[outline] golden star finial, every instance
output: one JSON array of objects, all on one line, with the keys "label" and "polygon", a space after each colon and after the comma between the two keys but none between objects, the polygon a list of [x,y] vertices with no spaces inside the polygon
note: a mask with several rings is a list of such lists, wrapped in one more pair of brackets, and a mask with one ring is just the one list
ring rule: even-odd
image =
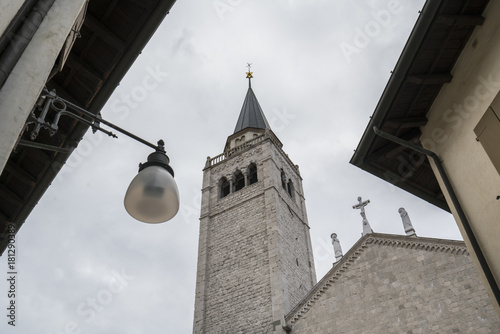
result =
[{"label": "golden star finial", "polygon": [[248,72],[246,72],[246,78],[250,79],[249,80],[249,88],[251,88],[251,78],[253,78],[253,72],[251,72],[251,65],[252,65],[251,63],[247,63]]},{"label": "golden star finial", "polygon": [[246,72],[247,76],[245,77],[250,79],[253,78],[252,74],[254,73],[252,72],[251,71],[251,65],[252,65],[251,63],[247,63],[248,72]]}]

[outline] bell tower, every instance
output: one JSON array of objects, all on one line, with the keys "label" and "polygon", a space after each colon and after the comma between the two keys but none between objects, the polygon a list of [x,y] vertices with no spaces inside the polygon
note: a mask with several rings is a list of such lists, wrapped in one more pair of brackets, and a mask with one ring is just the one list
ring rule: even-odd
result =
[{"label": "bell tower", "polygon": [[282,149],[282,144],[271,129],[251,87],[252,71],[247,73],[249,87],[234,132],[228,137],[222,154],[212,158],[208,157],[203,172],[203,177],[195,305],[193,333],[283,333],[284,317],[306,294],[316,283],[313,257],[301,178],[298,166],[294,164]]}]

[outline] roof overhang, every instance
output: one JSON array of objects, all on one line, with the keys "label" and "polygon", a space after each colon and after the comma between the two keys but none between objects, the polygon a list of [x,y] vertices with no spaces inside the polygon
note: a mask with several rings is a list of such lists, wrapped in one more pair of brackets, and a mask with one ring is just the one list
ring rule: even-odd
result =
[{"label": "roof overhang", "polygon": [[[176,0],[149,0],[145,1],[115,0],[90,0],[81,32],[81,38],[77,39],[61,72],[52,77],[47,83],[48,89],[56,89],[58,95],[95,114],[101,110],[113,92],[174,4]],[[19,229],[40,199],[87,130],[88,126],[68,118],[61,118],[58,131],[52,138],[43,130],[36,139],[37,143],[58,147],[62,149],[58,152],[23,146],[19,146],[12,152],[6,165],[0,176],[0,254],[4,251],[8,241],[6,231],[9,223],[13,223]],[[23,134],[22,139],[29,140],[29,131]]]},{"label": "roof overhang", "polygon": [[350,163],[399,187],[443,209],[450,211],[430,164],[425,156],[376,135],[372,128],[376,127],[403,140],[419,144],[421,129],[427,122],[427,114],[443,86],[452,80],[452,70],[476,26],[482,24],[485,19],[481,16],[490,0],[428,0],[425,5],[405,46],[393,72],[386,86]]}]

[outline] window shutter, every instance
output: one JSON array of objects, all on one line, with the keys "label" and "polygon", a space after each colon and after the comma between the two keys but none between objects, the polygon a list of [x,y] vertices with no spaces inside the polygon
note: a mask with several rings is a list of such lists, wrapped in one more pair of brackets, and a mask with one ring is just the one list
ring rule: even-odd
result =
[{"label": "window shutter", "polygon": [[489,107],[483,116],[474,129],[476,135],[476,139],[480,142],[496,169],[500,175],[500,119],[491,106]]}]

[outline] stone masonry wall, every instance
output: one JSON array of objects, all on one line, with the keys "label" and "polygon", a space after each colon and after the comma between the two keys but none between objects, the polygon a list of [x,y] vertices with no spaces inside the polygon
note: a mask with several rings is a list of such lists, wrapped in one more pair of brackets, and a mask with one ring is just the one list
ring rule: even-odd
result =
[{"label": "stone masonry wall", "polygon": [[[270,140],[266,140],[247,150],[234,155],[216,165],[205,169],[202,193],[202,205],[194,328],[193,333],[271,333],[274,327],[272,323],[283,316],[315,283],[314,266],[311,249],[300,176],[293,169],[285,159],[279,157],[281,153]],[[237,169],[244,171],[252,163],[256,163],[259,181],[220,199],[219,182],[222,177],[230,178]],[[287,176],[293,180],[295,192],[291,197],[281,186],[280,168],[286,170]]]},{"label": "stone masonry wall", "polygon": [[[266,193],[266,199],[268,203],[266,210],[270,211],[267,218],[272,224],[269,233],[272,242],[280,246],[270,252],[270,269],[280,273],[273,278],[278,282],[270,282],[276,286],[273,301],[275,311],[281,309],[284,315],[299,301],[303,298],[316,282],[313,257],[302,189],[302,179],[293,166],[283,157],[281,152],[274,145],[270,145],[269,150],[271,154],[265,166],[270,181]],[[287,180],[291,179],[294,185],[294,191],[291,196],[282,186],[281,179],[281,169],[285,173]],[[276,315],[274,321],[278,321]],[[278,294],[283,291],[282,295]]]},{"label": "stone masonry wall", "polygon": [[287,204],[288,194],[282,189],[269,195],[276,204],[274,206],[276,209],[271,219],[275,219],[277,228],[276,231],[279,245],[280,245],[277,259],[281,271],[284,294],[284,310],[285,314],[306,295],[316,282],[311,249],[309,246],[310,241],[309,228],[303,222],[297,212],[297,204]]},{"label": "stone masonry wall", "polygon": [[338,278],[327,286],[319,298],[310,298],[314,301],[309,310],[292,324],[292,334],[375,333],[402,333],[406,334],[429,333],[456,333],[487,334],[500,333],[500,324],[476,270],[463,245],[464,252],[450,252],[445,249],[417,247],[398,247],[393,244],[373,243],[366,246]]},{"label": "stone masonry wall", "polygon": [[[212,298],[207,298],[205,332],[210,333],[236,333],[241,331],[245,328],[254,328],[262,334],[270,323],[271,306],[269,294],[269,275],[267,251],[266,223],[262,209],[264,205],[262,194],[242,203],[237,202],[237,197],[245,197],[246,193],[257,193],[259,187],[255,184],[241,190],[231,198],[224,198],[220,201],[234,202],[237,206],[218,214],[210,220],[210,245],[208,249],[208,259],[209,269],[207,295]],[[240,219],[244,216],[245,220]]]}]

